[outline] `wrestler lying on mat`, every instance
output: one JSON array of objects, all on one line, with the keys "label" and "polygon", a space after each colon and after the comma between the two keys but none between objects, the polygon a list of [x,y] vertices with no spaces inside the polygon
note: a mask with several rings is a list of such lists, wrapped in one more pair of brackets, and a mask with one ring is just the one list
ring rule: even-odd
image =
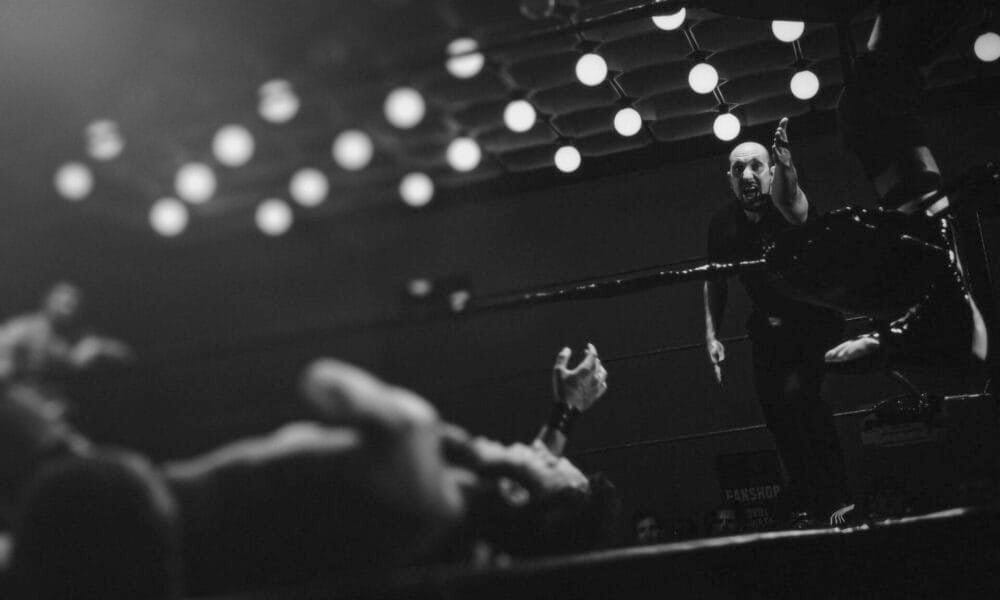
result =
[{"label": "wrestler lying on mat", "polygon": [[[435,559],[443,549],[470,534],[496,537],[490,541],[512,554],[589,549],[599,544],[611,518],[594,518],[616,504],[612,486],[601,477],[588,478],[560,455],[572,418],[589,408],[606,391],[606,373],[592,345],[579,366],[568,369],[569,350],[560,353],[553,374],[557,399],[552,418],[532,444],[507,446],[470,435],[440,419],[431,404],[413,392],[385,383],[361,369],[333,359],[318,359],[302,373],[301,394],[317,409],[318,421],[289,424],[268,435],[240,440],[193,459],[169,462],[155,469],[139,454],[96,447],[63,421],[40,413],[12,396],[0,403],[0,482],[6,500],[24,498],[16,515],[12,578],[34,597],[57,597],[68,589],[95,589],[101,597],[133,597],[139,587],[170,581],[183,564],[184,593],[204,593],[300,582],[338,572],[375,569]],[[159,597],[172,597],[181,587],[164,583]],[[62,565],[60,578],[49,576],[55,564]],[[128,534],[118,522],[131,524]],[[161,578],[136,573],[161,573]]]}]

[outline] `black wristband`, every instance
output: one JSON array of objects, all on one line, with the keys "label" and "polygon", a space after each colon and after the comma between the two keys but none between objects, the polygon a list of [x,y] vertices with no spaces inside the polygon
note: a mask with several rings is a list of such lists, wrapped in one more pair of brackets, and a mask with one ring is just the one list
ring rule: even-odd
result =
[{"label": "black wristband", "polygon": [[568,436],[576,419],[582,414],[581,410],[565,402],[558,402],[554,404],[547,424],[549,428],[557,430]]}]

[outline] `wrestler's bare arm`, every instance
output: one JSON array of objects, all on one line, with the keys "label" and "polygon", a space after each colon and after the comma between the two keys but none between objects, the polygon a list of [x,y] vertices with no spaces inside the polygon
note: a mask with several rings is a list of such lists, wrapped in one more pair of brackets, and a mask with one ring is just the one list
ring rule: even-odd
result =
[{"label": "wrestler's bare arm", "polygon": [[[557,405],[564,404],[582,413],[586,411],[598,401],[607,390],[607,371],[604,367],[593,344],[588,344],[584,358],[573,370],[568,367],[572,351],[567,347],[562,349],[558,354],[553,367],[552,376],[553,399]],[[567,440],[567,433],[547,424],[541,430],[534,441],[541,445],[554,455],[559,456],[563,454]]]}]

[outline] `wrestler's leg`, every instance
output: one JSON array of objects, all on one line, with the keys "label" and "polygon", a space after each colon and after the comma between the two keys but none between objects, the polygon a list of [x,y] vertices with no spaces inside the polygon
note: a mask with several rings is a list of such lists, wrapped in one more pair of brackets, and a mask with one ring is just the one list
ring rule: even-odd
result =
[{"label": "wrestler's leg", "polygon": [[[913,232],[916,237],[940,247],[947,260],[923,297],[900,317],[874,331],[844,342],[826,353],[826,362],[836,364],[853,364],[884,349],[890,350],[892,360],[901,363],[928,365],[946,363],[964,365],[970,354],[980,360],[985,360],[988,350],[988,339],[984,320],[973,299],[954,250],[955,242],[949,218],[926,219],[914,216]],[[872,361],[872,367],[886,361]]]},{"label": "wrestler's leg", "polygon": [[[917,199],[940,186],[940,170],[927,144],[926,136],[918,112],[924,85],[922,74],[953,37],[956,30],[978,10],[978,2],[961,0],[884,0],[867,45],[867,51],[856,60],[854,77],[846,86],[838,109],[845,140],[852,151],[859,157],[867,174],[876,186],[881,206],[913,211]],[[940,210],[948,204],[944,200],[935,209]]]},{"label": "wrestler's leg", "polygon": [[[906,82],[891,100],[898,101],[902,95],[902,118],[913,122],[903,126],[904,130],[916,133],[915,137],[904,139],[905,144],[897,148],[893,162],[872,177],[880,198],[890,206],[895,206],[902,212],[910,213],[918,210],[922,197],[934,192],[940,184],[940,171],[931,150],[927,147],[918,121],[915,116],[917,100],[923,84],[923,73],[949,42],[958,28],[980,9],[979,3],[958,0],[885,0],[867,45],[870,54],[881,58],[874,61],[898,70],[898,79],[879,79],[885,83],[896,86],[900,79]],[[942,198],[926,209],[930,216],[948,207],[948,198]]]}]

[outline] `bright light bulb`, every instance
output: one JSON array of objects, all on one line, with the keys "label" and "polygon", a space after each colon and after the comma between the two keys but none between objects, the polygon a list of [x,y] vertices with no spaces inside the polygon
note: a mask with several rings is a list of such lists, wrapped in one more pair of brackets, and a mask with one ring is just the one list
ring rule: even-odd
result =
[{"label": "bright light bulb", "polygon": [[689,84],[693,91],[700,94],[707,94],[712,93],[718,84],[719,78],[717,71],[713,66],[708,63],[704,62],[696,65],[690,70],[688,78]]},{"label": "bright light bulb", "polygon": [[993,31],[983,33],[977,37],[974,43],[974,52],[978,59],[984,62],[993,62],[1000,59],[1000,35]]},{"label": "bright light bulb", "polygon": [[803,33],[805,27],[804,22],[798,21],[790,21],[776,20],[772,22],[772,32],[779,41],[790,43],[799,39]]},{"label": "bright light bulb", "polygon": [[335,140],[332,149],[332,155],[336,163],[345,170],[356,171],[365,168],[370,162],[374,153],[374,147],[370,136],[363,131],[351,129],[341,132]]},{"label": "bright light bulb", "polygon": [[653,16],[652,21],[657,28],[668,31],[675,30],[682,26],[686,17],[686,8],[682,7],[679,11],[671,14]]},{"label": "bright light bulb", "polygon": [[206,202],[214,195],[217,185],[215,174],[210,167],[202,163],[193,162],[183,165],[176,174],[174,184],[175,190],[180,198],[194,204],[198,204]]},{"label": "bright light bulb", "polygon": [[291,226],[293,221],[293,213],[291,208],[285,201],[274,198],[262,201],[258,206],[255,213],[255,221],[260,231],[270,236],[278,236],[287,232]]},{"label": "bright light bulb", "polygon": [[580,57],[576,63],[575,72],[579,81],[585,85],[593,87],[599,85],[606,79],[608,72],[607,64],[601,56],[593,53],[588,53]]},{"label": "bright light bulb", "polygon": [[734,115],[730,113],[724,113],[717,116],[713,125],[713,130],[718,139],[725,141],[730,141],[736,138],[740,134],[741,126],[739,119]]},{"label": "bright light bulb", "polygon": [[224,126],[217,131],[213,139],[212,147],[214,156],[221,164],[231,167],[238,167],[246,164],[253,156],[255,149],[254,138],[247,128],[240,125],[231,124]]},{"label": "bright light bulb", "polygon": [[399,186],[399,193],[404,203],[411,207],[418,208],[427,205],[433,197],[434,193],[434,184],[430,177],[423,173],[417,172],[406,174],[402,179]]},{"label": "bright light bulb", "polygon": [[449,57],[446,62],[446,68],[451,75],[460,79],[467,79],[475,76],[481,71],[486,61],[482,53],[473,52],[479,48],[476,40],[469,38],[459,38],[452,41],[447,48],[447,53]]},{"label": "bright light bulb", "polygon": [[473,139],[466,137],[460,137],[454,139],[448,146],[446,154],[447,161],[454,170],[462,172],[467,172],[473,170],[479,165],[481,158],[481,150],[479,146]]},{"label": "bright light bulb", "polygon": [[400,129],[411,129],[421,122],[426,112],[426,106],[423,98],[417,90],[409,87],[401,87],[392,91],[386,98],[384,106],[384,113],[389,123]]},{"label": "bright light bulb", "polygon": [[554,158],[555,164],[558,169],[565,173],[575,172],[581,164],[582,160],[579,151],[574,147],[570,145],[566,145],[559,148],[556,152]]},{"label": "bright light bulb", "polygon": [[795,73],[790,82],[791,93],[797,98],[801,100],[808,100],[814,97],[818,92],[820,87],[820,83],[817,76],[811,70],[805,70]]},{"label": "bright light bulb", "polygon": [[616,131],[621,135],[627,137],[633,136],[641,130],[643,122],[641,116],[634,108],[627,107],[618,111],[614,118],[614,126]]},{"label": "bright light bulb", "polygon": [[119,156],[124,148],[125,142],[116,123],[110,120],[102,119],[90,123],[85,130],[87,152],[90,157],[99,161],[109,161]]},{"label": "bright light bulb", "polygon": [[506,126],[512,131],[516,133],[520,133],[528,131],[534,126],[537,116],[535,109],[527,100],[515,100],[507,104],[503,115]]},{"label": "bright light bulb", "polygon": [[185,230],[189,222],[189,214],[185,205],[180,201],[174,198],[162,198],[154,203],[149,212],[149,222],[155,232],[164,237],[175,237]]},{"label": "bright light bulb", "polygon": [[300,107],[300,100],[294,91],[290,82],[282,79],[275,79],[265,83],[258,89],[258,112],[262,118],[273,123],[284,123],[294,118]]},{"label": "bright light bulb", "polygon": [[433,290],[433,284],[429,279],[423,278],[417,278],[410,280],[407,284],[407,292],[412,296],[418,298],[426,298]]},{"label": "bright light bulb", "polygon": [[85,164],[78,162],[70,162],[61,166],[54,175],[54,185],[58,193],[67,200],[76,201],[85,199],[92,191],[94,184],[94,178],[92,172]]},{"label": "bright light bulb", "polygon": [[469,291],[460,289],[452,292],[449,296],[449,304],[452,311],[456,313],[463,312],[471,299],[471,295]]},{"label": "bright light bulb", "polygon": [[329,183],[327,178],[320,170],[313,168],[304,168],[297,171],[292,177],[289,184],[289,191],[292,198],[299,204],[306,207],[314,207],[326,200],[329,190]]}]

